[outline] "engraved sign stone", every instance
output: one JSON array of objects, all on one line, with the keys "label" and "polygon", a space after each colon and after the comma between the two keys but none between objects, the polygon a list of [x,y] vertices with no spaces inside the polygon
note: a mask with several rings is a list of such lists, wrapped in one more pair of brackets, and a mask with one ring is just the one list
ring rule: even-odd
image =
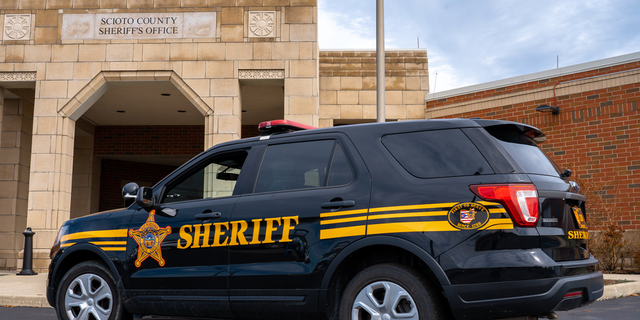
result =
[{"label": "engraved sign stone", "polygon": [[4,18],[3,39],[6,40],[30,40],[31,22],[31,14],[6,14]]},{"label": "engraved sign stone", "polygon": [[249,37],[261,37],[272,38],[276,37],[276,11],[249,11]]},{"label": "engraved sign stone", "polygon": [[216,38],[216,12],[199,12],[197,13],[120,13],[98,14],[64,14],[63,19],[61,36],[62,40],[105,39],[153,39],[176,38]]}]

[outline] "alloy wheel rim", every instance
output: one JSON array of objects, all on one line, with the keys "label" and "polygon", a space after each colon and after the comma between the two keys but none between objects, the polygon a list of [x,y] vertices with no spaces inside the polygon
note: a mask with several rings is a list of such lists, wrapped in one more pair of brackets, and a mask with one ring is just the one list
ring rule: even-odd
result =
[{"label": "alloy wheel rim", "polygon": [[68,319],[73,320],[108,320],[112,312],[113,304],[113,297],[111,289],[105,280],[101,277],[95,274],[88,273],[77,276],[71,283],[67,289],[65,295],[65,309]]},{"label": "alloy wheel rim", "polygon": [[380,281],[369,284],[360,291],[355,300],[352,307],[352,320],[381,320],[404,319],[419,320],[419,316],[415,302],[409,293],[401,286],[395,283],[387,281]]}]

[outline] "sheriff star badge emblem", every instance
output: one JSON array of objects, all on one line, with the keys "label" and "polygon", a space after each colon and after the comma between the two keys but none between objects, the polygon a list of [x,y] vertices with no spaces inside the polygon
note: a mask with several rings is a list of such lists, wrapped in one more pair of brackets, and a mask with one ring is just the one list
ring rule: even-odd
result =
[{"label": "sheriff star badge emblem", "polygon": [[138,244],[138,251],[137,258],[135,262],[135,267],[140,267],[142,262],[148,257],[151,257],[157,261],[161,267],[165,265],[165,261],[162,257],[161,247],[160,245],[167,235],[171,233],[171,227],[160,228],[156,222],[154,217],[155,213],[155,210],[150,210],[148,220],[137,230],[130,229],[128,233],[131,238],[132,236]]}]

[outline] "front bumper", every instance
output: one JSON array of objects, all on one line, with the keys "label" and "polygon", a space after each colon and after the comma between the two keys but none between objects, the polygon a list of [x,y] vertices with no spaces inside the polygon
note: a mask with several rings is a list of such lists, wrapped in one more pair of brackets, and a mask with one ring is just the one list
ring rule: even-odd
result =
[{"label": "front bumper", "polygon": [[54,308],[56,308],[55,303],[55,288],[51,287],[47,287],[46,294],[47,299],[49,304]]},{"label": "front bumper", "polygon": [[[594,301],[602,296],[604,287],[602,273],[598,271],[593,273],[549,279],[542,279],[522,281],[508,281],[492,283],[468,284],[445,286],[444,290],[456,319],[495,319],[524,316],[535,316],[547,314],[553,311],[566,310],[576,308]],[[578,291],[583,292],[581,297],[564,298],[565,294]]]}]

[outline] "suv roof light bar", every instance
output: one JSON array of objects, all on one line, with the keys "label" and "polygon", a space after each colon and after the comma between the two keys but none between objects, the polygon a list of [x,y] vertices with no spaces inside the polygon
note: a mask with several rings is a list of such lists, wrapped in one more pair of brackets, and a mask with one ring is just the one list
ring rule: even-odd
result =
[{"label": "suv roof light bar", "polygon": [[266,135],[286,133],[290,133],[296,131],[315,129],[318,129],[315,127],[296,122],[288,120],[273,120],[269,121],[262,122],[258,125],[258,129],[262,132],[262,136]]}]

